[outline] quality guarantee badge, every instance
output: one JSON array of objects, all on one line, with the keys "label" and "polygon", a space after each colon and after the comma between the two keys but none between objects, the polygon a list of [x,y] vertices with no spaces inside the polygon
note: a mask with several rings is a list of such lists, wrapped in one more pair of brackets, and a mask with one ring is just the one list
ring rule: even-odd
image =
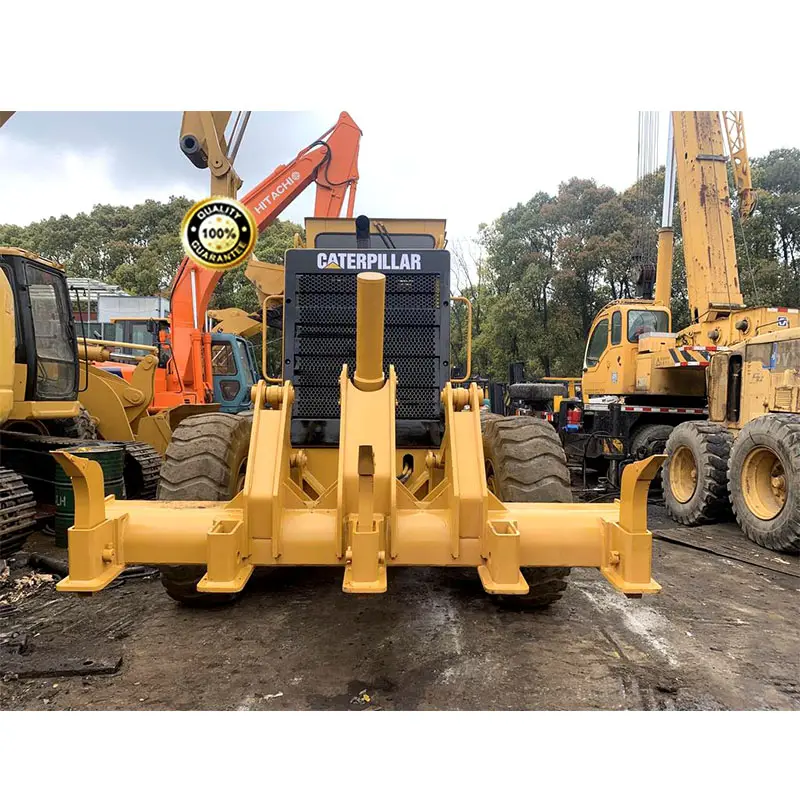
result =
[{"label": "quality guarantee badge", "polygon": [[212,197],[197,203],[189,210],[182,222],[181,231],[183,248],[188,256],[198,264],[211,269],[228,270],[246,261],[252,252],[257,238],[257,229],[254,216],[242,203],[232,198]]}]

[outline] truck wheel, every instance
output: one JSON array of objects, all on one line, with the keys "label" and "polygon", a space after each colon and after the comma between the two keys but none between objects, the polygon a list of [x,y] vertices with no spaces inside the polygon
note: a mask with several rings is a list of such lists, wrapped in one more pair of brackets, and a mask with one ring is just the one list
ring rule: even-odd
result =
[{"label": "truck wheel", "polygon": [[[570,478],[565,453],[557,434],[550,424],[531,417],[502,417],[487,421],[483,434],[483,443],[489,489],[501,500],[509,502],[571,502]],[[560,599],[567,586],[570,567],[526,567],[521,570],[530,587],[528,595],[495,595],[497,602],[506,607],[531,610],[545,608]]]},{"label": "truck wheel", "polygon": [[662,469],[663,492],[666,509],[671,518],[682,525],[693,526],[715,521],[725,516],[729,507],[729,497],[727,483],[727,473],[732,441],[732,435],[724,426],[704,421],[692,421],[683,423],[675,427],[667,442],[666,451],[668,458]]},{"label": "truck wheel", "polygon": [[60,418],[47,420],[43,421],[48,433],[52,436],[83,440],[97,440],[98,436],[96,426],[92,418],[84,408],[81,408],[79,415],[71,418]]},{"label": "truck wheel", "polygon": [[[631,442],[631,457],[635,460],[641,460],[655,454],[663,453],[668,439],[674,429],[672,425],[660,424],[648,424],[642,426],[635,431]],[[662,476],[660,471],[651,482],[649,494],[658,494],[662,489]],[[614,488],[619,488],[619,484]]]},{"label": "truck wheel", "polygon": [[[207,500],[220,501],[232,499],[243,485],[252,421],[246,417],[218,412],[189,416],[175,428],[162,465],[158,490],[158,500]],[[197,607],[211,607],[230,603],[238,598],[239,593],[205,593],[197,591],[197,584],[206,572],[205,565],[161,565],[161,582],[171,598],[185,605]]]},{"label": "truck wheel", "polygon": [[745,425],[733,444],[728,473],[728,484],[734,513],[741,528],[750,540],[768,549],[792,553],[800,553],[800,415],[769,413],[755,419]]}]

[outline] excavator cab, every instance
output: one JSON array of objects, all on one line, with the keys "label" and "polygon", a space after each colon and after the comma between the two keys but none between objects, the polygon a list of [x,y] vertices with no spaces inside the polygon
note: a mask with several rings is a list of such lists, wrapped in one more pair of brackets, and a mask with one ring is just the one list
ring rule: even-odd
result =
[{"label": "excavator cab", "polygon": [[249,341],[242,337],[224,333],[212,333],[211,354],[214,394],[214,402],[220,403],[220,412],[237,413],[252,409],[251,389],[261,378],[254,350]]},{"label": "excavator cab", "polygon": [[70,417],[78,413],[79,368],[76,335],[65,273],[56,264],[22,249],[0,247],[0,268],[8,282],[13,306],[14,346],[12,355],[9,339],[3,342],[2,358],[7,361],[13,360],[13,407],[8,414],[13,419]]}]

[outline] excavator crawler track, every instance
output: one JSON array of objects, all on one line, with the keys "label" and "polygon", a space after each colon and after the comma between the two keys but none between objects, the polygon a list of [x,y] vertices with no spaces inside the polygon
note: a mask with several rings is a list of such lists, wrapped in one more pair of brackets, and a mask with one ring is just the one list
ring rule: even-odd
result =
[{"label": "excavator crawler track", "polygon": [[148,444],[140,442],[125,442],[124,480],[127,499],[133,499],[150,500],[155,499],[157,491],[162,460],[161,456],[157,450]]},{"label": "excavator crawler track", "polygon": [[0,468],[0,558],[5,558],[20,550],[29,535],[35,526],[35,500],[33,494],[26,484],[21,475],[9,469]]}]

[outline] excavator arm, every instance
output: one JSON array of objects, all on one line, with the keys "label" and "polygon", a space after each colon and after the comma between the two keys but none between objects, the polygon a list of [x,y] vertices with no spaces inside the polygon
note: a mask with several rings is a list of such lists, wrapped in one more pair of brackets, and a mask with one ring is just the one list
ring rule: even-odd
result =
[{"label": "excavator arm", "polygon": [[[340,216],[349,188],[348,215],[352,216],[358,177],[357,165],[361,131],[348,113],[342,111],[336,124],[305,148],[289,164],[281,165],[242,198],[242,203],[254,214],[259,232],[267,228],[314,181],[317,185],[315,216]],[[180,265],[172,286],[170,328],[175,364],[184,386],[200,391],[202,379],[204,358],[201,353],[202,327],[212,294],[222,275],[221,271],[202,268],[186,257]],[[228,196],[234,196],[241,182],[233,169],[234,149],[229,149],[224,136],[224,129],[230,117],[229,112],[186,112],[181,131],[181,148],[196,167],[208,166],[212,173],[212,190],[223,188]],[[206,393],[210,392],[211,378],[206,376]],[[251,266],[247,275],[256,283]]]}]

